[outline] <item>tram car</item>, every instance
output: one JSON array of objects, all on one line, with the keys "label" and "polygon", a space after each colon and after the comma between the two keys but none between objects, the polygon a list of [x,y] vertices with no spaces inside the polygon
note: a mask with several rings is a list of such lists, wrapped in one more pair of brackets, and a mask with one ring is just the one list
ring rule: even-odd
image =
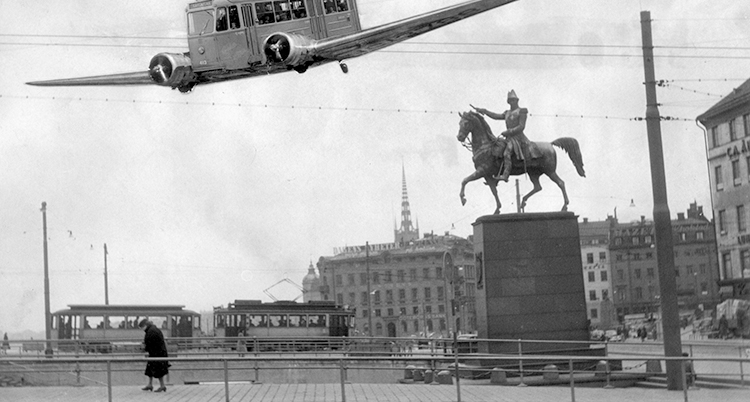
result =
[{"label": "tram car", "polygon": [[200,325],[200,314],[190,310],[186,310],[183,305],[69,305],[67,309],[57,311],[52,314],[52,339],[57,340],[58,348],[62,351],[73,351],[79,348],[87,352],[109,352],[117,350],[131,351],[140,349],[140,344],[144,336],[144,331],[138,327],[138,323],[146,317],[160,328],[167,341],[168,347],[173,349],[177,347],[176,342],[170,342],[170,338],[188,338],[201,336]]},{"label": "tram car", "polygon": [[248,348],[252,348],[253,337],[256,342],[260,341],[267,346],[260,349],[276,348],[280,343],[271,341],[285,339],[303,340],[307,338],[309,342],[301,342],[302,349],[308,349],[315,342],[309,338],[334,337],[345,337],[349,335],[349,330],[355,314],[354,310],[335,305],[334,301],[309,301],[305,303],[299,303],[292,301],[277,301],[269,303],[264,303],[259,300],[237,300],[226,307],[214,307],[214,330],[217,338],[227,338],[238,337],[248,344]]}]

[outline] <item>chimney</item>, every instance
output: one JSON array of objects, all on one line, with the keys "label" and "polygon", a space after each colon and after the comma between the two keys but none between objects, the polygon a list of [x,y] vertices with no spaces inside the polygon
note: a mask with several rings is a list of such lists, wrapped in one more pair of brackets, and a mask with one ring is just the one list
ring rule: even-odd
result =
[{"label": "chimney", "polygon": [[680,221],[685,220],[685,213],[680,212],[680,213],[677,214],[679,222]]},{"label": "chimney", "polygon": [[584,224],[588,223],[588,218],[584,217],[583,220],[583,222]]}]

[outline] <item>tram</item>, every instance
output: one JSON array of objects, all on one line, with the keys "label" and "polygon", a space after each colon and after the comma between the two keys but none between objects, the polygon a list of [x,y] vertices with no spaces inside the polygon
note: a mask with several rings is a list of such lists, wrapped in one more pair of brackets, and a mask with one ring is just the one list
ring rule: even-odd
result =
[{"label": "tram", "polygon": [[310,301],[306,303],[299,303],[292,301],[277,301],[269,303],[264,303],[259,300],[237,300],[226,307],[214,307],[214,326],[216,336],[220,338],[239,337],[255,338],[263,340],[287,338],[299,339],[317,337],[347,337],[355,314],[354,310],[335,305],[334,301]]},{"label": "tram", "polygon": [[67,309],[57,311],[52,314],[52,339],[58,341],[58,348],[65,350],[72,350],[80,346],[86,351],[98,351],[103,352],[112,351],[120,346],[132,348],[134,344],[139,346],[144,336],[144,331],[137,326],[141,319],[147,318],[160,328],[166,338],[187,338],[200,336],[200,315],[193,311],[184,309],[184,305],[69,305]]}]

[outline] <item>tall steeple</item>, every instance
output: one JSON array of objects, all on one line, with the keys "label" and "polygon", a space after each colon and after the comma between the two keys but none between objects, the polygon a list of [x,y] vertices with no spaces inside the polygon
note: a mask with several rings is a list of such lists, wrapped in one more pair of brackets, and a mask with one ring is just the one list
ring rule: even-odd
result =
[{"label": "tall steeple", "polygon": [[401,214],[401,224],[400,228],[394,230],[395,243],[407,244],[411,241],[419,239],[419,229],[414,227],[412,222],[405,175],[405,169],[402,162],[402,191]]}]

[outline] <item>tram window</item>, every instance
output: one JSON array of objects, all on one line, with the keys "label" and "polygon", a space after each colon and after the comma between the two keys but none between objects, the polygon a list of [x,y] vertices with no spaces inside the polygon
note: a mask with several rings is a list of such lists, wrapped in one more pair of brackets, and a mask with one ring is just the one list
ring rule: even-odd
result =
[{"label": "tram window", "polygon": [[326,327],[326,316],[324,315],[310,315],[309,317],[309,321],[308,326],[311,327]]},{"label": "tram window", "polygon": [[188,14],[188,31],[190,35],[202,35],[206,33],[212,33],[214,29],[213,20],[214,22],[214,15],[213,10],[205,10],[193,12]]},{"label": "tram window", "polygon": [[166,329],[168,325],[168,322],[167,317],[163,316],[158,316],[154,317],[150,317],[149,319],[153,324],[155,326],[158,328],[162,329]]},{"label": "tram window", "polygon": [[122,329],[126,328],[126,322],[125,317],[121,316],[111,316],[109,317],[108,317],[111,328],[115,328]]},{"label": "tram window", "polygon": [[226,8],[224,7],[219,7],[221,8],[217,8],[216,23],[216,31],[219,32],[227,30],[228,25],[227,22],[227,15]]},{"label": "tram window", "polygon": [[337,11],[340,12],[348,11],[349,10],[348,1],[346,0],[337,0]]},{"label": "tram window", "polygon": [[84,320],[84,328],[89,329],[94,329],[92,328],[101,329],[103,328],[104,317],[102,316],[86,316]]},{"label": "tram window", "polygon": [[284,0],[280,1],[274,1],[274,6],[276,21],[279,22],[291,20],[291,13],[288,1]]},{"label": "tram window", "polygon": [[273,7],[272,3],[269,1],[267,2],[261,2],[255,3],[256,16],[258,24],[262,25],[271,23],[275,23]]},{"label": "tram window", "polygon": [[251,314],[249,315],[248,316],[248,326],[255,327],[267,327],[266,315],[257,315]]},{"label": "tram window", "polygon": [[306,9],[305,2],[301,0],[293,0],[292,2],[291,0],[291,5],[293,17],[296,19],[305,18],[307,17],[307,13]]},{"label": "tram window", "polygon": [[239,29],[241,25],[240,22],[239,12],[238,11],[237,6],[230,6],[228,9],[229,24],[229,28],[232,29]]},{"label": "tram window", "polygon": [[306,319],[304,315],[289,315],[289,327],[306,327]]},{"label": "tram window", "polygon": [[324,0],[323,3],[326,14],[328,14],[336,12],[336,0]]},{"label": "tram window", "polygon": [[225,326],[225,316],[221,315],[217,315],[215,324],[216,328],[224,328]]},{"label": "tram window", "polygon": [[284,315],[269,315],[269,327],[286,327],[286,316]]}]

